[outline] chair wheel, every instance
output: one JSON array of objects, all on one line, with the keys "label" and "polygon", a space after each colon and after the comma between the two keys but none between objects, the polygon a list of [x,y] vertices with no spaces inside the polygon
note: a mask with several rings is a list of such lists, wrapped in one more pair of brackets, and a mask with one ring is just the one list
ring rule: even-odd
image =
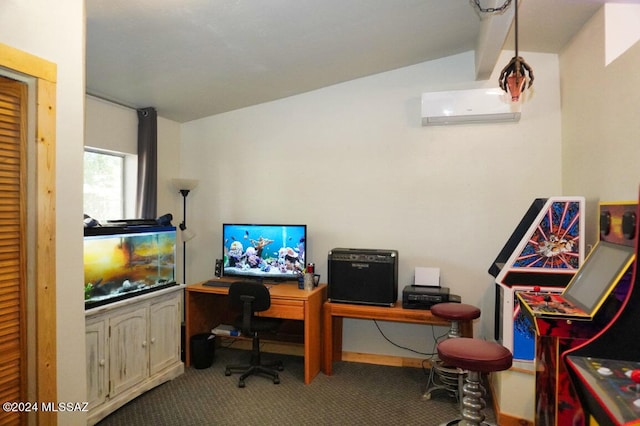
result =
[{"label": "chair wheel", "polygon": [[238,387],[240,388],[244,388],[245,387],[245,383],[244,380],[240,380],[238,383]]},{"label": "chair wheel", "polygon": [[284,371],[284,366],[282,365],[278,365],[277,368],[278,371]]},{"label": "chair wheel", "polygon": [[277,377],[273,379],[273,383],[275,384],[279,384],[280,383],[280,379]]},{"label": "chair wheel", "polygon": [[228,369],[226,369],[225,372],[225,376],[229,376],[231,375],[231,371]]}]

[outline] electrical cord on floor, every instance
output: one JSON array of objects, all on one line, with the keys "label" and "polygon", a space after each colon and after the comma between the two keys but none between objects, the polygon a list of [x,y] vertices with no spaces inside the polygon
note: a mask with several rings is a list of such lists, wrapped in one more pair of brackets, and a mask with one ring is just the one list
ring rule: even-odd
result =
[{"label": "electrical cord on floor", "polygon": [[[401,349],[407,350],[414,353],[421,355],[429,356],[431,357],[435,355],[435,352],[429,353],[422,352],[411,348],[400,345],[394,342],[386,336],[380,327],[377,320],[374,319],[373,321],[382,337],[390,343],[395,346]],[[435,330],[433,325],[431,325],[432,330],[432,334],[435,340]],[[435,349],[435,343],[434,345],[434,351]]]},{"label": "electrical cord on floor", "polygon": [[448,328],[443,335],[437,336],[435,334],[435,329],[433,325],[432,326],[431,325],[432,329],[433,344],[433,348],[431,356],[435,356],[437,354],[437,350],[436,348],[438,343],[442,340],[448,337],[449,332]]},{"label": "electrical cord on floor", "polygon": [[426,364],[428,361],[431,366],[433,364],[432,361],[437,354],[437,349],[436,349],[438,342],[448,336],[449,330],[448,330],[443,334],[439,336],[435,336],[435,326],[431,325],[433,341],[433,349],[431,354],[429,354],[429,358],[424,359],[422,362],[422,369],[424,374],[428,376],[430,368],[426,368]]},{"label": "electrical cord on floor", "polygon": [[239,341],[240,340],[229,336],[220,336],[220,347],[224,349],[229,348],[235,343]]}]

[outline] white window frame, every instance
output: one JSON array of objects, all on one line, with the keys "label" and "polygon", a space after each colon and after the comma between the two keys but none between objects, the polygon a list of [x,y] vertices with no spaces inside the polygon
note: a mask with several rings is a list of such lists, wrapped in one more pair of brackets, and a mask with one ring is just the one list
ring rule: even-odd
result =
[{"label": "white window frame", "polygon": [[102,149],[98,148],[85,146],[84,151],[99,154],[121,157],[123,160],[123,174],[122,178],[123,188],[123,196],[122,217],[112,218],[95,218],[99,220],[126,219],[135,218],[137,187],[137,155],[130,154]]}]

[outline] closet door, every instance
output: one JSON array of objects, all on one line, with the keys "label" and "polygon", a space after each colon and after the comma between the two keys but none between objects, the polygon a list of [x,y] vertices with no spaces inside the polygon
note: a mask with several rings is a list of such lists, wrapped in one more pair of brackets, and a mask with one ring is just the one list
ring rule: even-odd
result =
[{"label": "closet door", "polygon": [[[26,363],[25,288],[26,278],[25,216],[26,166],[25,152],[26,86],[22,83],[0,77],[0,401],[26,401],[27,368]],[[14,424],[26,422],[18,412],[7,412],[3,409],[0,413],[0,424]]]}]

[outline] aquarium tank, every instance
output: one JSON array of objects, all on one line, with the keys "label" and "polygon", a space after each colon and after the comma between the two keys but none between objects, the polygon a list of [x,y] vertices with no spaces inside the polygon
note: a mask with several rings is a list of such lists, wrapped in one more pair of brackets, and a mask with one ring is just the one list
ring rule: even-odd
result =
[{"label": "aquarium tank", "polygon": [[85,309],[92,308],[143,294],[170,286],[177,285],[175,277],[176,237],[176,228],[172,226],[105,226],[105,227],[84,228],[84,289]]}]

